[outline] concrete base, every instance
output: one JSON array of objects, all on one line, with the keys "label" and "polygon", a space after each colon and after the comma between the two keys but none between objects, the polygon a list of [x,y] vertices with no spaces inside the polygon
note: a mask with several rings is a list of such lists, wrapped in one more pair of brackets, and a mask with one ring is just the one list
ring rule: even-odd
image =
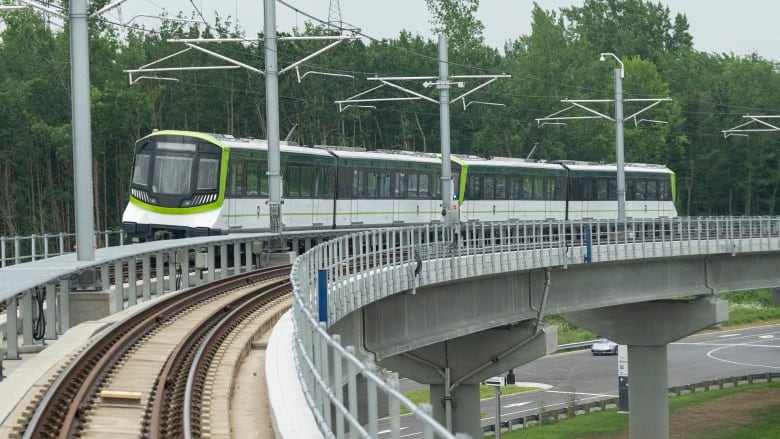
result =
[{"label": "concrete base", "polygon": [[667,344],[698,331],[728,320],[728,302],[709,296],[701,296],[692,300],[668,300],[612,306],[568,313],[566,317],[570,322],[624,345],[628,345],[629,393],[629,434],[631,439],[666,439],[670,438],[668,405]]},{"label": "concrete base", "polygon": [[110,291],[88,292],[71,292],[70,295],[69,313],[70,317],[69,326],[73,327],[83,322],[99,320],[116,312],[115,305],[115,290]]},{"label": "concrete base", "polygon": [[557,331],[555,327],[544,327],[541,332],[531,320],[507,327],[502,327],[467,335],[379,360],[380,365],[423,384],[429,384],[434,418],[443,425],[450,427],[454,433],[465,433],[475,438],[482,436],[479,402],[479,383],[488,378],[504,374],[509,370],[554,352],[557,348]]},{"label": "concrete base", "polygon": [[272,267],[293,264],[297,256],[294,251],[289,251],[291,252],[271,253],[269,254],[267,263],[266,267]]}]

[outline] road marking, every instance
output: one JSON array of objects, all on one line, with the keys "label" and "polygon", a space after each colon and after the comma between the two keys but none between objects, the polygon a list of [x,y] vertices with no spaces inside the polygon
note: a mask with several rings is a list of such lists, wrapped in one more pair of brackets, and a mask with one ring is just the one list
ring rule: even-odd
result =
[{"label": "road marking", "polygon": [[545,392],[552,393],[565,394],[582,395],[598,397],[617,397],[618,395],[597,394],[593,393],[572,392],[562,391],[556,391],[548,390]]},{"label": "road marking", "polygon": [[757,338],[764,339],[772,339],[775,337],[772,335],[761,335]]},{"label": "road marking", "polygon": [[[379,431],[377,433],[378,435],[390,433],[393,431],[389,429],[385,430]],[[400,430],[403,430],[409,428],[407,427],[401,427]]]},{"label": "road marking", "polygon": [[735,333],[737,334],[727,334],[718,336],[718,338],[723,338],[739,336],[742,335],[739,333]]},{"label": "road marking", "polygon": [[503,406],[505,407],[503,408],[507,408],[520,407],[531,403],[531,401],[529,401],[527,402],[515,403]]},{"label": "road marking", "polygon": [[[759,367],[764,367],[774,369],[780,369],[780,367],[767,365],[755,364],[746,363],[742,362],[732,361],[717,357],[712,354],[722,349],[729,347],[730,346],[722,346],[712,350],[707,353],[707,356],[717,361],[734,364],[746,366]],[[748,346],[756,346],[754,345],[745,345]],[[770,346],[773,347],[778,347],[776,346]]]}]

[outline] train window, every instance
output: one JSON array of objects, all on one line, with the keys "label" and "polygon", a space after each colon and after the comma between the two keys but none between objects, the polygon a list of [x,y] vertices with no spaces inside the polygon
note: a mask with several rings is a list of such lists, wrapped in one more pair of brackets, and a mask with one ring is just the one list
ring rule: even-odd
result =
[{"label": "train window", "polygon": [[608,181],[602,178],[596,179],[596,193],[595,200],[608,200]]},{"label": "train window", "polygon": [[199,157],[197,190],[218,190],[219,160],[214,158]]},{"label": "train window", "polygon": [[353,197],[358,198],[365,198],[367,195],[367,186],[366,171],[362,169],[355,169],[353,172],[353,184],[352,189],[353,193]]},{"label": "train window", "polygon": [[345,167],[339,169],[338,174],[338,197],[342,199],[348,199],[352,197],[353,185],[353,181],[354,177],[352,168]]},{"label": "train window", "polygon": [[[552,177],[555,183],[554,192],[554,199],[558,201],[562,201],[566,199],[566,194],[567,182],[565,176]],[[593,182],[592,180],[588,182],[592,188]]]},{"label": "train window", "polygon": [[246,162],[246,180],[247,182],[246,186],[247,196],[257,196],[262,193],[261,186],[261,181],[263,177],[263,168],[260,166],[262,162],[254,160]]},{"label": "train window", "polygon": [[523,188],[523,198],[521,199],[533,199],[533,179],[528,177],[524,177],[522,182]]},{"label": "train window", "polygon": [[394,174],[395,181],[394,188],[394,193],[396,198],[407,198],[406,181],[406,174],[402,172],[398,173]]},{"label": "train window", "polygon": [[332,198],[333,194],[333,172],[332,168],[326,167],[318,167],[318,176],[316,181],[314,191],[314,196],[318,198]]},{"label": "train window", "polygon": [[483,181],[483,176],[475,175],[471,178],[470,178],[467,184],[468,198],[472,200],[479,200],[483,199],[482,187]]},{"label": "train window", "polygon": [[607,181],[608,195],[608,200],[617,200],[617,183],[616,179],[608,179]]},{"label": "train window", "polygon": [[643,179],[635,179],[631,182],[633,187],[628,193],[633,193],[633,200],[646,200],[647,190],[647,180]]},{"label": "train window", "polygon": [[646,197],[647,200],[658,200],[657,181],[653,179],[649,179],[651,180],[647,180]]},{"label": "train window", "polygon": [[533,177],[533,199],[539,200],[544,199],[544,193],[545,195],[544,186],[544,179],[540,177]]},{"label": "train window", "polygon": [[418,174],[410,174],[407,176],[408,188],[408,198],[419,198],[418,189]]},{"label": "train window", "polygon": [[235,197],[241,196],[244,194],[245,180],[245,161],[232,160],[229,170],[228,181],[228,195]]},{"label": "train window", "polygon": [[389,173],[381,172],[377,174],[378,198],[391,198],[391,177]]},{"label": "train window", "polygon": [[152,190],[156,193],[160,194],[183,195],[189,194],[191,190],[191,184],[190,179],[192,171],[192,157],[186,156],[170,155],[162,155],[158,154],[154,166],[154,172],[152,186]]},{"label": "train window", "polygon": [[556,183],[554,178],[545,178],[545,194],[544,199],[549,200],[553,200],[555,199],[555,195]]},{"label": "train window", "polygon": [[664,180],[659,182],[659,199],[663,201],[672,201],[671,186],[669,180]]},{"label": "train window", "polygon": [[499,200],[503,200],[507,199],[507,188],[506,177],[502,176],[497,176],[495,179],[495,198]]},{"label": "train window", "polygon": [[149,166],[151,158],[150,154],[140,154],[136,156],[134,169],[133,174],[133,178],[132,183],[139,185],[148,185],[149,171]]},{"label": "train window", "polygon": [[425,174],[420,174],[418,182],[418,194],[420,198],[429,198],[431,194],[430,189],[429,175]]},{"label": "train window", "polygon": [[522,178],[517,176],[509,178],[509,193],[507,194],[510,199],[518,200],[523,198],[522,197],[523,192],[522,187]]},{"label": "train window", "polygon": [[483,179],[483,199],[487,199],[491,200],[495,199],[495,187],[496,183],[495,181],[495,177],[491,176],[484,176]]},{"label": "train window", "polygon": [[369,198],[377,198],[378,188],[377,176],[376,171],[367,171],[367,182],[365,196]]}]

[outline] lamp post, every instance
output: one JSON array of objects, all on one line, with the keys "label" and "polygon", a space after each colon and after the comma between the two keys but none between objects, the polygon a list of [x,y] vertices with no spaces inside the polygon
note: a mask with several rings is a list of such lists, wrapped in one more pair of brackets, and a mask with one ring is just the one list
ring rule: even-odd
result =
[{"label": "lamp post", "polygon": [[615,111],[616,133],[616,148],[617,182],[618,216],[618,221],[625,221],[626,217],[625,207],[626,195],[625,173],[624,166],[624,145],[623,122],[623,105],[622,80],[624,76],[624,66],[621,60],[613,53],[601,53],[599,60],[605,62],[605,56],[610,56],[616,60],[619,64],[620,68],[614,70],[615,82]]}]

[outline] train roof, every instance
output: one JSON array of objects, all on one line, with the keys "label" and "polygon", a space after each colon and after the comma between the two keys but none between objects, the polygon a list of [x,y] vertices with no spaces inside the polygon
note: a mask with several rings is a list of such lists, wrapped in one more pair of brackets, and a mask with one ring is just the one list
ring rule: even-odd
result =
[{"label": "train roof", "polygon": [[[561,161],[560,163],[570,169],[576,171],[595,171],[614,172],[616,168],[616,164],[612,163],[611,164],[588,162]],[[630,172],[643,173],[641,172],[652,173],[670,174],[673,173],[670,169],[663,165],[638,163],[626,163],[624,166],[624,170]]]},{"label": "train roof", "polygon": [[[238,149],[268,151],[268,144],[266,139],[244,138],[238,138],[231,135],[195,132],[191,131],[162,130],[153,132],[148,137],[170,135],[177,136],[194,137],[210,141],[214,141],[231,149]],[[331,156],[328,152],[318,148],[299,146],[292,142],[280,141],[280,150],[288,152],[321,156]]]},{"label": "train roof", "polygon": [[361,151],[338,149],[328,149],[328,151],[339,158],[352,159],[362,159],[394,161],[402,161],[424,163],[440,163],[440,159],[436,157],[432,154],[407,151],[384,150],[374,151]]},{"label": "train roof", "polygon": [[454,154],[452,159],[468,166],[506,167],[518,167],[540,169],[551,169],[562,170],[563,168],[558,164],[548,162],[532,160],[528,160],[520,158],[498,157],[486,158],[470,155]]}]

